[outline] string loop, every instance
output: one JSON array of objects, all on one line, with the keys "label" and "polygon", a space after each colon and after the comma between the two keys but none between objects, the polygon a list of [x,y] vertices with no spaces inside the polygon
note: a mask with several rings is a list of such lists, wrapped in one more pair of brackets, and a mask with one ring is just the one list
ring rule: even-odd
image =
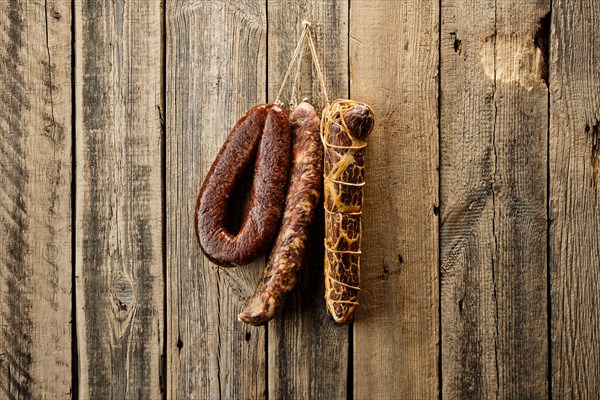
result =
[{"label": "string loop", "polygon": [[294,65],[296,63],[296,71],[292,88],[291,100],[290,103],[295,105],[296,101],[296,94],[301,67],[301,62],[303,55],[303,45],[307,37],[311,54],[312,63],[316,70],[320,85],[322,91],[326,101],[326,107],[330,104],[325,82],[310,29],[311,23],[305,20],[302,23],[303,29],[289,64],[276,98],[276,102],[279,102],[282,93]]},{"label": "string loop", "polygon": [[304,25],[304,28],[300,37],[298,41],[291,60],[283,79],[281,86],[276,97],[276,102],[279,102],[281,95],[294,64],[298,58],[301,48],[303,44],[309,28],[308,28],[310,24]]}]

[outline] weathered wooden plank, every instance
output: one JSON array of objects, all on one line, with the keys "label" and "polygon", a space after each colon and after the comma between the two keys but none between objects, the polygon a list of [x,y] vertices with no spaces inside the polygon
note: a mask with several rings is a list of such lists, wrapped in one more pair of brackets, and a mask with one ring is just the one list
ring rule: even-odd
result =
[{"label": "weathered wooden plank", "polygon": [[494,236],[497,252],[493,260],[498,331],[496,353],[498,369],[498,398],[515,399],[548,398],[548,384],[547,243],[548,99],[546,58],[549,29],[546,16],[550,11],[550,0],[532,0],[523,2],[497,1],[495,48],[495,131],[493,145],[496,170],[493,180]]},{"label": "weathered wooden plank", "polygon": [[492,263],[496,251],[494,239],[494,206],[492,198],[496,160],[494,145],[495,108],[494,57],[487,61],[492,72],[492,79],[486,75],[481,59],[484,44],[493,48],[495,28],[495,0],[479,2],[472,12],[465,12],[464,1],[450,1],[442,3],[440,100],[441,202],[441,276],[442,398],[494,398],[497,391],[496,347],[497,321]]},{"label": "weathered wooden plank", "polygon": [[600,46],[600,3],[592,1],[553,0],[552,5],[552,29],[550,61],[550,203],[551,226],[550,231],[551,304],[552,350],[552,394],[555,399],[579,399],[596,398],[600,392],[600,316],[598,312],[600,279],[600,169],[600,55],[597,50]]},{"label": "weathered wooden plank", "polygon": [[236,320],[244,299],[251,294],[263,262],[258,262],[246,267],[230,269],[217,268],[203,256],[196,241],[194,230],[194,209],[199,188],[218,151],[235,122],[251,107],[266,100],[266,6],[264,1],[231,1],[223,2],[182,0],[174,3],[168,2],[166,11],[167,39],[167,224],[167,248],[168,356],[167,365],[168,397],[173,399],[262,398],[266,395],[266,355],[265,328],[255,329]]},{"label": "weathered wooden plank", "polygon": [[[345,399],[347,390],[348,358],[348,327],[336,327],[327,315],[324,302],[323,251],[323,207],[320,203],[318,210],[301,277],[294,291],[290,295],[282,311],[268,327],[269,399],[301,398]],[[269,75],[269,101],[275,99],[301,31],[303,19],[311,22],[311,30],[327,85],[330,100],[348,96],[348,1],[335,2],[316,0],[299,1],[292,5],[288,1],[270,0],[268,6],[269,38],[268,43]],[[312,67],[309,49],[306,45],[299,81],[298,102],[307,96],[319,114],[325,102],[316,73]],[[285,88],[281,99],[287,103],[290,99],[293,75]]]},{"label": "weathered wooden plank", "polygon": [[69,398],[71,391],[71,245],[71,170],[70,166],[71,146],[71,26],[70,1],[42,2],[2,1],[0,5],[0,171],[0,399],[44,399]]},{"label": "weathered wooden plank", "polygon": [[127,1],[101,2],[75,1],[76,43],[76,121],[77,143],[76,231],[77,249],[76,261],[77,309],[80,397],[86,399],[160,398],[161,353],[163,349],[163,297],[161,223],[161,60],[161,10],[159,2]]},{"label": "weathered wooden plank", "polygon": [[354,397],[358,399],[400,398],[405,399],[433,399],[438,397],[438,216],[438,137],[437,98],[439,8],[437,1],[398,1],[350,1],[350,97],[371,104],[376,116],[376,126],[368,141],[366,153],[366,179],[363,224],[361,298],[354,326]]},{"label": "weathered wooden plank", "polygon": [[503,1],[483,1],[475,5],[460,0],[443,2],[441,36],[441,224],[442,398],[546,398],[548,393],[546,227],[548,97],[546,82],[546,22],[543,18],[549,10],[549,2],[545,0],[521,2]]}]

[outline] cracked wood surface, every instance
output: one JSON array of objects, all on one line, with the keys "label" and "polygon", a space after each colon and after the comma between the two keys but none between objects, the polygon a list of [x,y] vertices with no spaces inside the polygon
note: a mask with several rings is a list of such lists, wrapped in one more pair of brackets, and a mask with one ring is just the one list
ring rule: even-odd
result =
[{"label": "cracked wood surface", "polygon": [[71,369],[71,196],[71,105],[70,92],[71,84],[70,7],[60,3],[4,1],[0,3],[0,149],[0,399],[68,398],[72,392]]},{"label": "cracked wood surface", "polygon": [[83,399],[158,399],[161,395],[163,336],[163,297],[161,191],[161,133],[160,116],[162,84],[161,77],[161,8],[158,2],[98,2],[87,0],[75,2],[76,69],[75,84],[77,184],[76,189],[76,303],[79,386],[79,397]]},{"label": "cracked wood surface", "polygon": [[551,270],[552,394],[555,399],[580,399],[597,398],[600,394],[600,315],[598,311],[600,300],[600,179],[598,172],[600,165],[600,55],[597,50],[600,45],[600,3],[589,0],[580,2],[560,0],[553,0],[550,70],[550,216],[552,223],[550,227],[550,266]]},{"label": "cracked wood surface", "polygon": [[548,394],[547,289],[546,228],[548,93],[545,78],[545,62],[546,44],[535,35],[545,27],[544,15],[549,12],[550,1],[540,0],[517,3],[501,0],[481,2],[469,12],[470,3],[458,0],[442,2],[441,51],[441,133],[441,294],[442,398],[546,398]]}]

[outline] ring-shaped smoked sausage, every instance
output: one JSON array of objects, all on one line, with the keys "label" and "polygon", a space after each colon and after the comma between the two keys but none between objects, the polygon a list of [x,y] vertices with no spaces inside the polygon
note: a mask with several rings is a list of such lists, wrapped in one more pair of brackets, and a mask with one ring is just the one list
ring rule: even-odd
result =
[{"label": "ring-shaped smoked sausage", "polygon": [[[198,242],[205,255],[214,263],[225,267],[245,265],[257,259],[272,243],[277,233],[284,203],[290,160],[290,127],[288,118],[283,108],[276,104],[262,104],[251,109],[237,122],[219,152],[201,187],[196,203],[195,224]],[[254,174],[247,211],[239,231],[235,233],[229,232],[226,226],[228,204],[233,191],[254,159]]]}]

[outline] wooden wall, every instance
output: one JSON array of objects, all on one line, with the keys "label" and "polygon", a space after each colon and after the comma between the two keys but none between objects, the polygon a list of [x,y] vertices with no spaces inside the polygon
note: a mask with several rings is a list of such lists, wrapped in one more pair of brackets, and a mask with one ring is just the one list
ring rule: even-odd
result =
[{"label": "wooden wall", "polygon": [[[591,399],[600,397],[600,52],[600,3],[589,0],[298,0],[2,0],[0,8],[0,398],[15,399],[305,399]],[[231,127],[253,104],[274,101],[305,19],[310,21],[330,99],[350,97],[371,104],[378,122],[367,147],[361,302],[354,325],[336,328],[326,314],[323,298],[321,209],[298,286],[281,312],[267,327],[255,328],[236,321],[242,304],[254,289],[265,260],[235,269],[220,269],[203,257],[193,233],[193,214],[198,188]],[[307,55],[301,65],[300,97],[308,97],[320,111],[325,100]]]}]

